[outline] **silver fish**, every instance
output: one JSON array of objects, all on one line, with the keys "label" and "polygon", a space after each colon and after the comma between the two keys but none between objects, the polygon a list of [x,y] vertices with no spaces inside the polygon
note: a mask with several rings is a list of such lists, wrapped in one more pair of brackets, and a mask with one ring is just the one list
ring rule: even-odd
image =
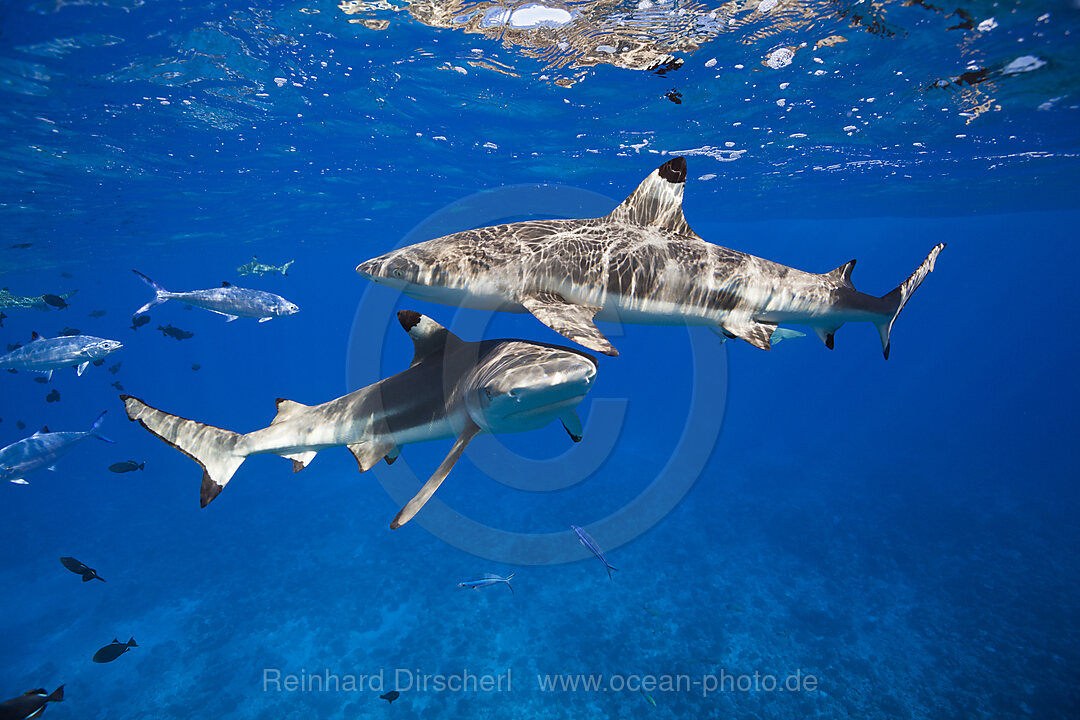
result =
[{"label": "silver fish", "polygon": [[433,475],[392,521],[391,528],[398,528],[410,520],[435,493],[471,441],[477,434],[524,432],[540,429],[558,418],[575,442],[581,439],[581,424],[575,410],[592,386],[597,370],[597,360],[575,349],[511,339],[465,342],[432,320],[413,311],[400,311],[397,318],[414,343],[414,360],[407,370],[334,400],[313,406],[279,398],[276,416],[268,427],[244,435],[168,414],[130,396],[122,395],[129,418],[199,463],[204,468],[200,498],[203,507],[215,499],[248,456],[270,453],[292,460],[294,472],[302,469],[323,449],[345,445],[353,454],[362,473],[370,469],[382,459],[392,463],[406,444],[456,437],[454,445]]},{"label": "silver fish", "polygon": [[595,555],[605,566],[608,572],[609,578],[611,578],[611,570],[618,570],[611,565],[606,559],[596,543],[590,535],[583,529],[575,525],[571,525],[571,527],[577,535],[581,543]]},{"label": "silver fish", "polygon": [[254,255],[251,261],[237,268],[238,273],[242,276],[247,275],[254,275],[279,274],[286,276],[289,268],[295,261],[294,259],[281,266],[275,266],[258,262],[257,257]]},{"label": "silver fish", "polygon": [[46,427],[31,436],[6,447],[0,450],[0,482],[5,480],[18,484],[28,484],[24,477],[48,468],[51,469],[58,460],[73,450],[76,445],[88,437],[94,437],[109,443],[114,442],[99,433],[99,428],[106,413],[102,412],[88,432],[50,432]]},{"label": "silver fish", "polygon": [[510,581],[516,575],[512,572],[509,576],[503,577],[490,573],[485,573],[476,579],[468,580],[458,583],[458,587],[464,588],[477,589],[501,583],[505,583],[512,593],[514,593],[512,586],[510,585]]},{"label": "silver fish", "polygon": [[123,347],[118,341],[83,335],[65,336],[49,339],[33,332],[33,340],[26,345],[15,349],[0,358],[0,369],[9,369],[43,373],[51,380],[53,370],[75,366],[80,377],[90,363],[104,358]]},{"label": "silver fish", "polygon": [[594,320],[657,325],[701,325],[769,351],[779,323],[808,326],[832,349],[835,330],[847,322],[869,322],[877,327],[886,359],[889,355],[891,328],[910,298],[932,270],[944,244],[935,245],[920,266],[901,284],[881,298],[858,292],[851,282],[854,260],[824,274],[806,272],[706,242],[689,227],[681,208],[688,165],[682,157],[669,160],[650,174],[628,198],[607,216],[589,219],[529,221],[468,230],[399,249],[359,264],[358,274],[417,299],[461,307],[529,313],[552,330],[592,350],[615,356],[619,352],[596,326]]},{"label": "silver fish", "polygon": [[223,315],[231,322],[241,317],[259,318],[259,322],[265,322],[277,317],[293,315],[300,310],[296,305],[273,293],[238,287],[225,283],[219,288],[181,292],[170,292],[137,270],[132,270],[156,291],[155,298],[135,312],[135,316],[140,315],[157,305],[173,299]]}]

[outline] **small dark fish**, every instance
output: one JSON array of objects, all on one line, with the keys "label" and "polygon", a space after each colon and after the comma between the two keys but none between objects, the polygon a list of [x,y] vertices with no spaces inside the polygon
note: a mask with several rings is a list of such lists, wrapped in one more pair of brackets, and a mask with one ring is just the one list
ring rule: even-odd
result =
[{"label": "small dark fish", "polygon": [[596,543],[588,533],[583,529],[575,525],[571,525],[571,527],[579,538],[580,542],[602,562],[603,562],[608,572],[609,578],[611,578],[611,571],[617,569],[609,564]]},{"label": "small dark fish", "polygon": [[92,658],[93,662],[100,663],[107,663],[115,660],[130,649],[138,646],[133,637],[126,643],[121,643],[118,639],[114,639],[111,643],[99,649]]},{"label": "small dark fish", "polygon": [[62,278],[69,279],[73,278],[73,275],[67,272],[62,272],[61,275]]},{"label": "small dark fish", "polygon": [[197,363],[193,364],[192,364],[191,368],[193,371],[197,371],[201,369],[201,365]]},{"label": "small dark fish", "polygon": [[132,323],[131,329],[136,330],[150,322],[150,315],[141,315],[133,318]]},{"label": "small dark fish", "polygon": [[59,402],[61,398],[60,392],[54,388],[46,397],[46,403],[52,403]]},{"label": "small dark fish", "polygon": [[35,719],[41,716],[48,702],[60,702],[64,700],[64,685],[62,685],[49,695],[43,688],[28,691],[21,696],[7,700],[0,704],[0,720],[26,720]]},{"label": "small dark fish", "polygon": [[33,243],[26,242],[28,243],[22,243],[14,244],[9,247],[12,249],[25,249],[31,247]]},{"label": "small dark fish", "polygon": [[124,392],[124,388],[119,381],[115,381],[110,385],[119,391],[120,392]]},{"label": "small dark fish", "polygon": [[145,463],[139,463],[129,459],[128,461],[120,462],[110,465],[109,470],[115,473],[125,473],[144,469]]},{"label": "small dark fish", "polygon": [[174,338],[179,341],[192,338],[194,334],[190,332],[180,329],[170,324],[170,325],[164,327],[160,326],[158,328],[165,336]]},{"label": "small dark fish", "polygon": [[21,347],[22,347],[22,343],[16,343],[12,344],[10,342],[7,346],[8,351],[12,351]]},{"label": "small dark fish", "polygon": [[4,327],[3,326],[3,320],[8,317],[5,313],[0,312],[0,328]]},{"label": "small dark fish", "polygon": [[94,310],[88,314],[89,317],[94,318],[98,318],[102,317],[107,314],[105,310]]},{"label": "small dark fish", "polygon": [[672,89],[665,93],[665,97],[675,104],[682,104],[682,94],[675,89]]},{"label": "small dark fish", "polygon": [[80,334],[80,330],[68,327],[66,327],[57,333],[58,336],[75,336]]},{"label": "small dark fish", "polygon": [[58,309],[66,309],[69,305],[64,299],[57,295],[53,294],[44,294],[41,299],[47,304]]},{"label": "small dark fish", "polygon": [[121,368],[122,362],[118,362],[118,363],[114,365],[109,367],[108,370],[111,374],[115,374],[119,372],[120,368]]},{"label": "small dark fish", "polygon": [[63,557],[59,559],[65,568],[74,573],[82,576],[83,583],[95,579],[105,582],[103,578],[99,577],[95,571],[73,557]]},{"label": "small dark fish", "polygon": [[38,376],[32,379],[35,383],[46,384],[49,382],[49,378],[45,376]]},{"label": "small dark fish", "polygon": [[19,420],[16,423],[17,429],[22,430],[26,428],[26,424],[23,421]]},{"label": "small dark fish", "polygon": [[400,697],[400,692],[393,690],[379,696],[381,700],[384,699],[391,703]]}]

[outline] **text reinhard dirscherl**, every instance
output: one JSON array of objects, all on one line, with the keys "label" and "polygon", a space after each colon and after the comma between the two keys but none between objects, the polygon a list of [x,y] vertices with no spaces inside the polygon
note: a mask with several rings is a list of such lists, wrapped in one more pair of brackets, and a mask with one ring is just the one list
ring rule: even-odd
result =
[{"label": "text reinhard dirscherl", "polygon": [[[815,692],[820,684],[817,677],[799,670],[783,676],[767,673],[733,674],[722,670],[697,676],[680,674],[536,674],[536,688],[544,693],[603,692],[653,692],[700,693],[703,698],[718,693],[745,692]],[[286,673],[277,668],[263,668],[263,692],[382,692],[392,690],[403,692],[452,692],[509,692],[513,690],[512,668],[499,673],[475,673],[470,671],[426,673],[419,669],[401,668],[390,670],[381,669],[369,674],[336,674],[327,669],[320,672],[309,672],[303,669],[296,673]]]}]

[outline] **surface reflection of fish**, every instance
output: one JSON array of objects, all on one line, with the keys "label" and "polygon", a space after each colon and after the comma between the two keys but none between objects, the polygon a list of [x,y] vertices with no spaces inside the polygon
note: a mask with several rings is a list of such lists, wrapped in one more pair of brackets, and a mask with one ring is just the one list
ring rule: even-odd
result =
[{"label": "surface reflection of fish", "polygon": [[106,663],[114,661],[131,648],[138,647],[133,637],[126,643],[121,643],[118,639],[114,639],[111,643],[99,649],[92,658],[93,662],[100,663]]},{"label": "surface reflection of fish", "polygon": [[150,316],[145,314],[139,316],[133,317],[131,329],[136,330],[150,322]]},{"label": "surface reflection of fish", "polygon": [[109,470],[115,473],[125,473],[144,469],[145,463],[141,463],[131,460],[110,464]]},{"label": "surface reflection of fish", "polygon": [[21,696],[7,700],[0,704],[0,720],[31,720],[40,717],[48,702],[60,702],[64,700],[64,685],[60,685],[53,693],[49,694],[42,688],[28,691]]},{"label": "surface reflection of fish", "polygon": [[60,560],[64,567],[73,573],[81,575],[83,582],[87,582],[91,580],[97,579],[105,583],[104,579],[97,575],[96,571],[76,559],[72,557],[61,557]]},{"label": "surface reflection of fish", "polygon": [[46,403],[52,403],[59,402],[61,398],[60,392],[54,388],[46,397]]},{"label": "surface reflection of fish", "polygon": [[42,299],[46,304],[58,309],[66,309],[69,305],[64,298],[54,294],[43,294]]},{"label": "surface reflection of fish", "polygon": [[175,327],[170,324],[170,325],[163,327],[159,325],[158,329],[167,337],[171,337],[179,341],[192,338],[194,334]]},{"label": "surface reflection of fish", "polygon": [[378,697],[388,701],[388,703],[392,703],[392,702],[400,697],[400,693],[396,690],[392,690]]},{"label": "surface reflection of fish", "polygon": [[254,255],[251,261],[237,268],[239,275],[252,275],[279,274],[287,276],[287,272],[289,268],[296,261],[292,260],[279,267],[272,265],[258,262],[257,257]]}]

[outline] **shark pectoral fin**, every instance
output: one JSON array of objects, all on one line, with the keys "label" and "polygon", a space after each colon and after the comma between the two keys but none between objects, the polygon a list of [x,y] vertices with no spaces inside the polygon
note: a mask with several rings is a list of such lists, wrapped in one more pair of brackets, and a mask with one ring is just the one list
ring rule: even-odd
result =
[{"label": "shark pectoral fin", "polygon": [[317,451],[307,451],[288,454],[282,454],[281,456],[292,461],[293,465],[293,473],[298,472],[303,469],[313,460],[317,453]]},{"label": "shark pectoral fin", "polygon": [[239,316],[222,313],[226,318],[226,322],[231,322],[236,320],[240,317]]},{"label": "shark pectoral fin", "polygon": [[419,491],[401,510],[390,524],[391,529],[400,528],[415,516],[437,490],[462,454],[470,440],[482,430],[470,420],[466,420],[466,425],[449,452],[435,472]]},{"label": "shark pectoral fin", "polygon": [[785,340],[794,339],[802,337],[805,337],[805,333],[791,329],[778,327],[777,329],[773,331],[771,338],[771,344],[775,345]]},{"label": "shark pectoral fin", "polygon": [[569,303],[557,294],[546,292],[535,292],[522,297],[520,303],[541,322],[559,334],[585,347],[610,356],[618,356],[619,353],[595,325],[593,319],[600,308]]},{"label": "shark pectoral fin", "polygon": [[394,451],[395,446],[392,441],[380,440],[369,442],[352,444],[347,446],[354,456],[357,462],[359,470],[362,474],[376,465],[384,456]]},{"label": "shark pectoral fin", "polygon": [[777,329],[777,324],[756,321],[747,316],[739,318],[733,317],[725,320],[721,325],[724,331],[757,347],[764,350],[770,350],[772,333]]},{"label": "shark pectoral fin", "polygon": [[262,323],[267,322],[273,319],[272,317],[263,317],[258,320],[259,323]]},{"label": "shark pectoral fin", "polygon": [[572,409],[559,417],[562,423],[573,442],[577,443],[581,441],[583,437],[583,431],[581,422],[576,410]]},{"label": "shark pectoral fin", "polygon": [[81,377],[83,373],[89,365],[90,363],[89,361],[85,361],[77,366],[77,375]]}]

